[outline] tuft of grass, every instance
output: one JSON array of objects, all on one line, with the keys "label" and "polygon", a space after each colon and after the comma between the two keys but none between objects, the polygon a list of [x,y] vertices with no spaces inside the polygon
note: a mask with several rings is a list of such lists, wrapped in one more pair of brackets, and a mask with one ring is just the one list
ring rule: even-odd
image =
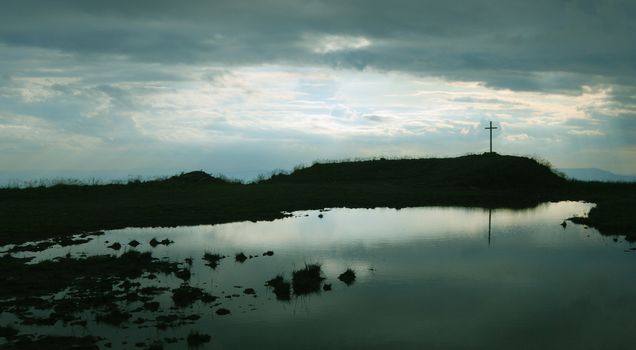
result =
[{"label": "tuft of grass", "polygon": [[292,278],[292,284],[293,290],[295,295],[302,295],[319,292],[321,288],[321,284],[324,279],[322,276],[321,266],[318,264],[306,264],[304,268],[299,270],[293,271]]},{"label": "tuft of grass", "polygon": [[201,288],[193,287],[183,284],[178,288],[172,290],[172,297],[173,301],[177,307],[184,307],[188,306],[192,304],[198,300],[200,300],[206,303],[212,302],[217,299],[217,298],[204,291]]},{"label": "tuft of grass", "polygon": [[273,291],[276,296],[277,300],[286,301],[291,300],[291,284],[287,281],[286,281],[282,275],[278,275],[270,280],[266,282],[266,286],[273,288]]},{"label": "tuft of grass", "polygon": [[231,314],[231,311],[228,309],[224,308],[220,308],[216,310],[216,314],[222,316]]},{"label": "tuft of grass", "polygon": [[354,283],[356,277],[355,273],[352,269],[348,268],[347,270],[338,276],[338,279],[344,283],[348,286]]},{"label": "tuft of grass", "polygon": [[159,245],[163,245],[167,246],[175,242],[168,239],[164,239],[160,241],[153,237],[149,243],[150,246],[154,248]]},{"label": "tuft of grass", "polygon": [[188,335],[187,339],[187,343],[189,347],[196,347],[209,342],[211,341],[211,336],[202,333],[196,332],[192,332]]},{"label": "tuft of grass", "polygon": [[242,252],[235,254],[235,261],[242,263],[247,260],[247,256]]},{"label": "tuft of grass", "polygon": [[207,251],[204,253],[203,260],[207,261],[206,265],[214,269],[217,267],[221,259],[225,258],[226,257],[220,255],[220,254],[208,252]]}]

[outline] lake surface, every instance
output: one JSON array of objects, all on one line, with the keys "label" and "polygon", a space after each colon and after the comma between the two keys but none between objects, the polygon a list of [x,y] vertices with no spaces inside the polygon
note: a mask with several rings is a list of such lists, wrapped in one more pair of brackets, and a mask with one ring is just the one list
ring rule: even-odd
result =
[{"label": "lake surface", "polygon": [[[333,209],[325,211],[294,212],[290,217],[269,222],[245,222],[217,225],[169,228],[132,228],[109,231],[87,243],[65,247],[53,247],[41,252],[14,253],[16,257],[35,256],[35,262],[67,255],[120,254],[132,248],[126,244],[134,239],[142,243],[134,250],[151,252],[155,257],[184,262],[192,257],[190,285],[202,288],[221,299],[213,306],[198,301],[184,312],[202,316],[189,324],[161,330],[151,324],[137,325],[128,322],[124,328],[97,323],[87,314],[87,326],[17,326],[21,331],[46,334],[101,335],[116,348],[135,348],[134,343],[161,341],[166,349],[184,349],[186,336],[193,331],[209,334],[213,339],[202,347],[215,349],[324,348],[489,349],[619,349],[634,348],[636,323],[636,254],[629,243],[600,235],[596,230],[569,223],[565,228],[560,225],[566,218],[587,213],[593,204],[576,202],[558,202],[520,211],[436,207],[397,209]],[[279,301],[265,282],[280,274],[291,281],[293,271],[313,263],[320,264],[325,283],[332,284],[332,290],[294,296],[288,301]],[[177,288],[183,281],[173,276],[160,276],[155,280],[141,279],[142,284]],[[227,256],[214,270],[202,259],[205,251]],[[168,312],[174,303],[167,292],[156,297],[162,306],[158,313]],[[337,279],[348,267],[355,272],[356,281],[349,286]],[[173,240],[174,244],[152,248],[148,243],[152,238]],[[5,312],[0,315],[0,326],[17,322],[15,316]],[[233,258],[239,252],[256,256],[241,263]],[[125,246],[117,252],[106,247],[118,241]],[[219,316],[214,312],[220,307],[230,310],[231,315]],[[244,288],[254,288],[256,296],[244,294]],[[173,337],[180,339],[173,344],[163,340]],[[274,251],[274,256],[262,256],[265,251]]]}]

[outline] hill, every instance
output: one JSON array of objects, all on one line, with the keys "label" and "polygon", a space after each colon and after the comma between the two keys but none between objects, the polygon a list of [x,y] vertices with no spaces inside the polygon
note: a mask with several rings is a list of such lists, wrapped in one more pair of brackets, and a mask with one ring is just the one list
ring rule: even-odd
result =
[{"label": "hill", "polygon": [[541,187],[550,188],[564,185],[566,180],[552,171],[550,167],[533,159],[521,157],[494,154],[470,155],[453,158],[405,159],[387,159],[324,163],[318,163],[306,168],[298,169],[290,174],[278,174],[263,182],[276,184],[289,183],[311,183],[320,184],[381,182],[385,183],[424,184],[432,186],[451,187],[500,188],[513,189],[534,188]]},{"label": "hill", "polygon": [[564,168],[560,169],[557,169],[569,178],[576,180],[587,181],[594,181],[617,182],[636,182],[636,176],[620,175],[604,170],[596,168]]},{"label": "hill", "polygon": [[569,181],[559,176],[547,165],[529,158],[492,154],[447,158],[419,159],[387,159],[320,163],[285,174],[277,174],[255,183],[244,184],[212,176],[201,171],[180,174],[166,179],[103,185],[92,185],[79,182],[48,187],[14,188],[0,189],[0,245],[64,236],[80,232],[131,227],[197,225],[249,220],[269,220],[285,216],[285,212],[333,207],[368,208],[376,207],[463,206],[497,208],[528,208],[547,201],[568,200],[584,200],[598,203],[585,224],[610,229],[612,233],[636,235],[636,228],[632,220],[636,201],[636,184]]}]

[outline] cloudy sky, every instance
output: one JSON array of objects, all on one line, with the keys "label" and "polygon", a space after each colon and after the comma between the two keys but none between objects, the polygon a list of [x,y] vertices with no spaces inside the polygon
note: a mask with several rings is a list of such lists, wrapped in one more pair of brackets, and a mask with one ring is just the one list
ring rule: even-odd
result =
[{"label": "cloudy sky", "polygon": [[597,167],[619,173],[636,174],[636,0],[492,0],[488,1],[358,0],[278,0],[178,1],[168,0],[52,1],[19,0],[0,3],[0,181],[57,176],[125,178],[129,175],[155,176],[196,169],[243,178],[316,160],[382,156],[451,156],[488,151],[488,133],[483,129],[491,119],[499,128],[494,136],[495,152],[542,157],[557,167]]}]

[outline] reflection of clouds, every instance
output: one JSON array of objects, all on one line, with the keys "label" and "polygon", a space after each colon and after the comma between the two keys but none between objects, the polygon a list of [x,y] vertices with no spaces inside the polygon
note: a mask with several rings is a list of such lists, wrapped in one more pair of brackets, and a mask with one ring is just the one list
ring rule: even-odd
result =
[{"label": "reflection of clouds", "polygon": [[[55,247],[40,253],[25,253],[24,256],[37,256],[38,260],[61,256],[71,251],[93,254],[120,253],[129,248],[126,244],[135,238],[142,243],[137,250],[142,251],[152,250],[158,256],[184,257],[202,255],[202,250],[225,255],[241,252],[258,255],[268,250],[274,250],[276,254],[317,256],[331,274],[350,267],[364,276],[372,266],[363,255],[340,255],[341,252],[361,251],[364,255],[372,250],[376,251],[419,242],[429,242],[437,246],[441,241],[483,240],[488,231],[488,210],[481,208],[425,207],[397,209],[386,208],[366,209],[335,208],[323,213],[324,217],[319,220],[317,211],[298,211],[291,217],[272,221],[248,222],[169,228],[130,228],[110,231],[88,243],[69,247]],[[534,232],[536,227],[548,227],[557,228],[556,232],[562,231],[558,224],[566,218],[587,213],[592,204],[576,202],[545,203],[535,208],[522,210],[498,209],[492,210],[492,224],[493,244],[498,245],[504,240],[512,240],[517,243],[556,247],[572,243],[555,236],[553,230]],[[148,242],[153,238],[161,239],[168,238],[176,242],[168,247],[160,246],[151,250]],[[118,253],[106,248],[105,240],[123,243],[124,249]]]},{"label": "reflection of clouds", "polygon": [[[276,248],[326,248],[348,246],[359,246],[368,247],[386,243],[400,243],[416,240],[448,240],[463,237],[481,237],[487,229],[488,213],[482,209],[431,207],[427,208],[407,208],[398,210],[388,208],[366,209],[353,209],[337,208],[324,213],[324,218],[318,219],[318,211],[305,211],[293,213],[297,216],[268,222],[245,222],[217,225],[209,227],[209,233],[217,243],[247,247]],[[568,217],[588,211],[590,204],[574,202],[547,203],[533,209],[516,211],[501,209],[493,210],[493,225],[499,230],[504,230],[514,226],[559,222]]]}]

